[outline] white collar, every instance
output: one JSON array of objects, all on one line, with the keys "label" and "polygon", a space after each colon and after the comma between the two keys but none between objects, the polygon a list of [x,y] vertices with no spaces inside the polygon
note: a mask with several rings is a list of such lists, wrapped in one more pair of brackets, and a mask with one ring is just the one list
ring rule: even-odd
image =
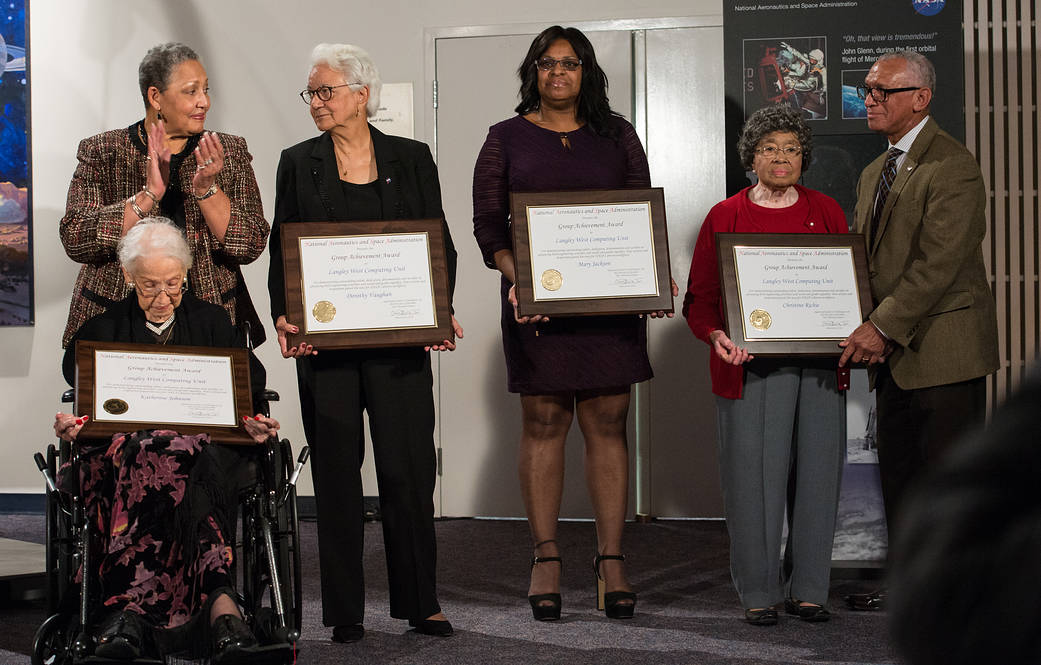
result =
[{"label": "white collar", "polygon": [[921,121],[898,140],[896,144],[890,143],[889,146],[891,148],[895,147],[905,153],[907,153],[927,122],[930,116],[926,115]]}]

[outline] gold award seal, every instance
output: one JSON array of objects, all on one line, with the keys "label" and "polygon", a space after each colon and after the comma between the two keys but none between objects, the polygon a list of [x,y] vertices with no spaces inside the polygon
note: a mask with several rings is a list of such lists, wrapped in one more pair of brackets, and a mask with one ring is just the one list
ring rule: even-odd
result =
[{"label": "gold award seal", "polygon": [[128,403],[123,400],[115,398],[106,400],[103,404],[103,409],[107,412],[114,415],[119,415],[127,412],[129,407]]},{"label": "gold award seal", "polygon": [[323,300],[315,304],[312,311],[313,316],[318,322],[325,323],[331,322],[335,318],[336,312],[336,308],[331,302]]},{"label": "gold award seal", "polygon": [[554,291],[559,290],[562,284],[562,275],[557,269],[549,269],[544,271],[541,277],[541,283],[544,288],[549,291]]},{"label": "gold award seal", "polygon": [[757,330],[766,330],[772,325],[772,317],[768,312],[762,309],[756,309],[751,312],[749,319],[751,325]]}]

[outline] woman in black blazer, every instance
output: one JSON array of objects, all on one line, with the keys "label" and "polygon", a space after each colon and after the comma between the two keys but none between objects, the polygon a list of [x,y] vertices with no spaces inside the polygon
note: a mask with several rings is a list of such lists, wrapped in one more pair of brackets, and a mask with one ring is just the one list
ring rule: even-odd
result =
[{"label": "woman in black blazer", "polygon": [[[433,442],[434,414],[429,349],[453,350],[451,341],[432,347],[316,351],[311,345],[287,346],[286,334],[299,331],[295,323],[287,321],[280,226],[294,222],[444,218],[437,170],[428,147],[421,142],[385,135],[366,122],[378,108],[381,83],[376,68],[366,52],[352,45],[320,44],[312,51],[308,88],[301,93],[321,134],[282,151],[277,173],[275,212],[271,234],[269,284],[271,308],[283,357],[296,359],[304,431],[313,455],[312,471],[316,494],[324,625],[334,626],[333,641],[352,642],[363,637],[364,590],[362,561],[363,513],[360,467],[364,450],[363,409],[368,411],[379,491],[389,581],[391,617],[406,619],[419,633],[448,636],[453,629],[442,613],[436,595],[436,546],[433,519],[436,460]],[[457,255],[446,224],[444,230],[450,292],[454,289]],[[452,318],[455,337],[462,337],[462,327]]]}]

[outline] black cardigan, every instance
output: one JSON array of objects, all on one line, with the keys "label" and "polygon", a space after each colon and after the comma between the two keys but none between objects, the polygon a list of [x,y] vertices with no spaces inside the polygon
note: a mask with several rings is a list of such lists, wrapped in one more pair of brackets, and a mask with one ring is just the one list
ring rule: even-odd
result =
[{"label": "black cardigan", "polygon": [[[280,226],[284,223],[322,221],[348,221],[348,206],[340,181],[332,140],[327,132],[283,150],[277,170],[275,208],[269,243],[270,261],[268,286],[271,302],[271,314],[274,321],[286,314],[285,287]],[[377,181],[384,220],[444,218],[437,168],[426,143],[400,137],[386,135],[369,124],[370,133],[377,164]],[[457,263],[457,253],[446,222],[443,226],[450,297],[454,292]]]},{"label": "black cardigan", "polygon": [[[245,343],[238,330],[233,326],[227,313],[222,307],[199,299],[186,292],[176,310],[172,334],[168,344],[224,348],[245,348]],[[63,374],[69,385],[74,385],[75,375],[75,342],[79,340],[152,344],[156,342],[155,337],[145,328],[146,318],[137,301],[137,297],[133,292],[129,297],[117,303],[104,312],[88,320],[73,337],[65,351],[63,362]],[[265,386],[266,374],[264,367],[250,350],[250,364],[251,386],[255,411],[262,406],[260,398]]]}]

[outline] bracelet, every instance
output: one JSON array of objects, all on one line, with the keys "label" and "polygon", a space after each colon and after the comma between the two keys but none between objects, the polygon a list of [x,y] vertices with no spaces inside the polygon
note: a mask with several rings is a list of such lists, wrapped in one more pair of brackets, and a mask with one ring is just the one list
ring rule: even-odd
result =
[{"label": "bracelet", "polygon": [[213,183],[209,188],[203,195],[195,195],[196,201],[201,201],[209,198],[215,195],[218,191],[216,183]]},{"label": "bracelet", "polygon": [[127,199],[127,203],[129,203],[133,211],[140,219],[144,219],[148,214],[142,210],[136,202],[136,195]]},{"label": "bracelet", "polygon": [[146,194],[150,198],[151,198],[155,205],[159,205],[159,200],[155,194],[148,189],[147,184],[142,187],[142,192]]}]

